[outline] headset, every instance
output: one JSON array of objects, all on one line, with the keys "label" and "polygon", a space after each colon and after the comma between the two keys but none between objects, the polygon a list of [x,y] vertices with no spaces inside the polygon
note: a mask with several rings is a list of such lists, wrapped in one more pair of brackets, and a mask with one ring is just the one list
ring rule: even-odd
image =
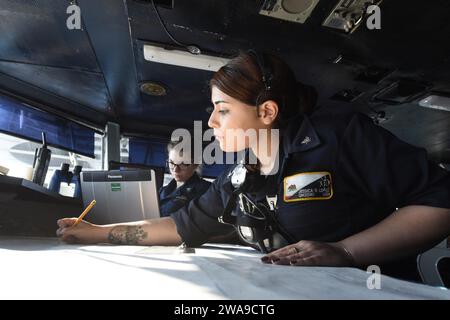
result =
[{"label": "headset", "polygon": [[254,59],[262,75],[262,81],[265,87],[265,91],[269,91],[272,89],[273,73],[270,67],[265,58],[265,54],[261,52],[257,51],[253,49],[246,51],[255,58]]}]

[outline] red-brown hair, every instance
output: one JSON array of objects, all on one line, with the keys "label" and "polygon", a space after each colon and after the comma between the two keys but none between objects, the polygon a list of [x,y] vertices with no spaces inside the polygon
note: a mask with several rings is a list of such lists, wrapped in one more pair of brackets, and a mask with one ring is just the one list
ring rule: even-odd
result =
[{"label": "red-brown hair", "polygon": [[[214,86],[226,94],[248,105],[257,106],[268,100],[273,100],[278,104],[279,110],[278,122],[282,122],[286,121],[300,113],[303,114],[311,112],[317,99],[317,95],[314,89],[297,82],[294,74],[290,67],[281,59],[274,55],[262,53],[264,61],[264,66],[261,66],[256,55],[250,52],[241,52],[237,57],[233,59],[215,73],[210,81],[210,87]],[[268,69],[271,76],[270,83],[270,89],[266,90],[266,85],[263,80],[263,74],[262,67]]]}]

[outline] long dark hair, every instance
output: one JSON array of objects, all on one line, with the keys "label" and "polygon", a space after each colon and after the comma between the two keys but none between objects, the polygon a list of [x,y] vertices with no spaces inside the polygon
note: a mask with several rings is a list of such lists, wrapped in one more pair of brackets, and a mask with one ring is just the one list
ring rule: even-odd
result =
[{"label": "long dark hair", "polygon": [[[312,112],[317,100],[317,93],[314,88],[305,85],[296,81],[294,73],[290,67],[280,58],[274,55],[265,53],[256,53],[252,51],[242,52],[215,73],[210,81],[210,87],[214,86],[226,94],[248,105],[257,106],[268,100],[274,100],[278,105],[279,109],[279,113],[277,121],[278,126],[299,114],[306,114]],[[270,88],[267,87],[267,79],[263,80],[263,76],[267,71],[270,75]],[[259,57],[263,58],[264,66],[262,66]],[[263,67],[266,71],[262,71]]]}]

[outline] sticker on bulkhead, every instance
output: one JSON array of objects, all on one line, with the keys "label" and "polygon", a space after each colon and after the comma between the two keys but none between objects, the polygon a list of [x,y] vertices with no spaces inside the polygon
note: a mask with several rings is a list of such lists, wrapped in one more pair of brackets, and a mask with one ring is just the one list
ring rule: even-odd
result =
[{"label": "sticker on bulkhead", "polygon": [[312,200],[329,200],[333,195],[333,191],[331,173],[327,172],[305,172],[289,176],[284,178],[284,195],[283,197],[285,202],[305,201]]}]

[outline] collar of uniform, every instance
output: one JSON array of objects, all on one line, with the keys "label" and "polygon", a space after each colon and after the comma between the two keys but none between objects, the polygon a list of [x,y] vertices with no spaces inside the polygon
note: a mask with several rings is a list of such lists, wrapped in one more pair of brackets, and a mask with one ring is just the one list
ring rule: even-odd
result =
[{"label": "collar of uniform", "polygon": [[165,186],[161,187],[160,192],[160,198],[165,198],[171,195],[176,189],[176,181],[177,180],[173,179]]},{"label": "collar of uniform", "polygon": [[[292,153],[306,151],[319,146],[321,142],[308,116],[304,114],[304,116],[295,118],[289,123],[288,127],[285,132],[283,140],[284,152],[285,150],[284,156],[286,157]],[[301,123],[300,128],[298,128],[298,123]]]},{"label": "collar of uniform", "polygon": [[195,171],[192,176],[184,183],[182,187],[186,185],[187,187],[191,187],[192,184],[192,188],[195,188],[195,184],[201,179]]},{"label": "collar of uniform", "polygon": [[201,178],[196,174],[198,173],[194,172],[193,176],[190,177],[183,185],[178,188],[176,188],[176,182],[173,178],[167,186],[163,193],[162,196],[166,197],[171,196],[176,196],[182,193],[186,190],[188,192],[192,192],[195,188],[195,183]]},{"label": "collar of uniform", "polygon": [[195,188],[196,182],[200,180],[200,178],[195,171],[192,176],[181,186],[175,191],[178,191],[180,193],[185,191],[190,192],[192,192]]},{"label": "collar of uniform", "polygon": [[[321,141],[318,136],[307,114],[302,116],[298,116],[289,121],[286,130],[283,131],[282,141],[283,147],[280,151],[280,158],[286,158],[293,153],[306,151],[314,148],[320,145]],[[238,165],[234,165],[231,169],[225,176],[222,186],[226,192],[231,193],[234,189],[231,184],[231,175],[234,169]],[[285,162],[283,161],[281,165],[281,173],[283,170],[283,166]],[[248,155],[248,149],[244,155]]]}]

